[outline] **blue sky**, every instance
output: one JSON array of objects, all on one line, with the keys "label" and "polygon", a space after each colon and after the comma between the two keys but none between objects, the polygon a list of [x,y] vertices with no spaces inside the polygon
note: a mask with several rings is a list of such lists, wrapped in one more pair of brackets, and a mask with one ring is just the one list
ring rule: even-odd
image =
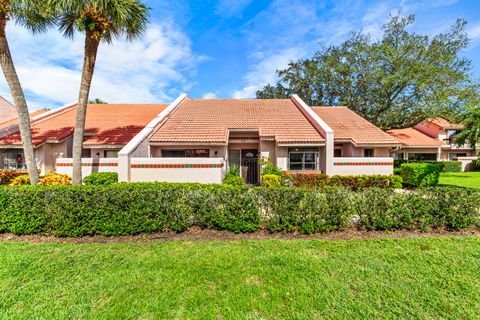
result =
[{"label": "blue sky", "polygon": [[[361,30],[377,37],[381,32],[381,27],[390,14],[398,15],[416,14],[416,21],[412,31],[430,34],[436,34],[447,29],[459,17],[469,21],[467,29],[472,39],[470,47],[463,53],[472,60],[475,78],[480,78],[480,2],[473,0],[382,1],[378,0],[365,1],[339,0],[335,1],[309,0],[189,0],[164,1],[148,0],[147,4],[152,8],[152,22],[145,36],[133,43],[118,41],[100,48],[91,96],[101,98],[111,103],[168,103],[181,93],[186,92],[192,97],[250,98],[267,83],[275,81],[275,70],[286,66],[290,60],[311,56],[318,47],[318,43],[337,44],[346,38],[350,32]],[[32,111],[41,107],[52,108],[76,100],[81,73],[83,40],[80,35],[73,41],[65,39],[54,30],[46,34],[34,36],[12,23],[7,30],[18,71]],[[0,94],[10,98],[4,78],[0,82]]]}]

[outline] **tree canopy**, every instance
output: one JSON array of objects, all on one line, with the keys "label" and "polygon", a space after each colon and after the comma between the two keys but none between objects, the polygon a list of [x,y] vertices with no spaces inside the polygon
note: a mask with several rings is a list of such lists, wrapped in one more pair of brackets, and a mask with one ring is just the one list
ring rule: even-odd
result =
[{"label": "tree canopy", "polygon": [[348,39],[339,45],[326,46],[322,45],[312,58],[291,62],[286,69],[277,71],[280,80],[275,84],[266,86],[257,93],[257,98],[284,98],[296,93],[308,104],[313,106],[332,105],[342,105],[347,106],[375,124],[385,129],[398,128],[411,126],[428,117],[442,116],[448,118],[462,111],[479,96],[479,84],[472,79],[470,61],[461,55],[462,50],[468,47],[469,39],[465,30],[466,21],[460,19],[445,32],[434,36],[422,35],[409,31],[408,27],[414,23],[414,15],[404,17],[391,17],[388,23],[384,25],[381,39],[373,39],[370,35],[360,32],[352,33]]}]

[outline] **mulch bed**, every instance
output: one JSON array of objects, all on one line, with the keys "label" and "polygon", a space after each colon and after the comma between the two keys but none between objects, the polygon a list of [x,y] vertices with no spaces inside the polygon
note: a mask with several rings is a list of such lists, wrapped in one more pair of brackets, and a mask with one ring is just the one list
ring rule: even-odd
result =
[{"label": "mulch bed", "polygon": [[24,235],[20,236],[11,234],[0,234],[0,242],[18,242],[41,243],[138,243],[180,241],[188,242],[209,241],[261,240],[269,240],[273,239],[284,240],[293,240],[297,239],[310,240],[316,239],[323,240],[352,240],[375,239],[415,238],[430,237],[451,237],[480,236],[480,230],[476,229],[471,229],[460,231],[455,231],[435,230],[430,232],[410,231],[405,230],[392,232],[380,231],[359,231],[354,229],[321,234],[305,235],[290,233],[278,233],[272,234],[265,231],[259,231],[252,233],[236,234],[228,231],[206,230],[196,228],[192,228],[184,233],[167,232],[126,236],[109,237],[103,236],[91,236],[76,238],[61,238],[52,236],[32,235]]}]

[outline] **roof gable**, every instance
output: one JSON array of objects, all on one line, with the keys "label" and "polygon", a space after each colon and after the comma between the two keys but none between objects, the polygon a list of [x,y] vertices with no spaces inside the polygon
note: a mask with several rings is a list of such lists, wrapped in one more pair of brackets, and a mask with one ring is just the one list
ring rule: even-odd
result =
[{"label": "roof gable", "polygon": [[320,116],[334,131],[334,140],[339,142],[350,141],[357,145],[397,145],[400,143],[388,134],[353,111],[346,107],[312,107],[312,110]]},{"label": "roof gable", "polygon": [[255,99],[251,100],[229,99],[186,99],[158,129],[150,138],[150,142],[181,143],[227,143],[229,130],[240,129],[258,130],[259,138],[270,138],[274,137],[277,142],[284,143],[314,143],[325,142],[324,138],[301,112],[291,99]]}]

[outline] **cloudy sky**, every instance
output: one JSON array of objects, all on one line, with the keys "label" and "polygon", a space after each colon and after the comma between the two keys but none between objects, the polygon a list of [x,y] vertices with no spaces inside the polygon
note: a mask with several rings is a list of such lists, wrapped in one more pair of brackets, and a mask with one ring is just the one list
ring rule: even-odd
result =
[{"label": "cloudy sky", "polygon": [[[168,103],[181,93],[186,92],[192,97],[221,97],[250,98],[267,83],[275,81],[275,70],[286,66],[290,60],[311,56],[321,42],[334,45],[345,39],[350,32],[360,30],[376,35],[380,34],[382,25],[390,14],[399,15],[416,14],[416,22],[411,30],[429,34],[434,34],[444,31],[460,16],[469,22],[467,29],[472,40],[469,49],[463,53],[473,61],[474,76],[480,79],[480,2],[476,0],[427,0],[423,1],[341,0],[330,1],[316,0],[183,0],[169,1],[151,0],[145,2],[151,7],[152,22],[144,37],[133,43],[116,41],[111,45],[101,45],[90,98],[98,97],[111,103]],[[77,99],[83,55],[83,43],[81,35],[73,40],[65,39],[55,30],[36,36],[11,23],[7,30],[13,55],[31,110],[43,107],[54,108]],[[11,98],[3,76],[0,81],[0,95]]]}]

